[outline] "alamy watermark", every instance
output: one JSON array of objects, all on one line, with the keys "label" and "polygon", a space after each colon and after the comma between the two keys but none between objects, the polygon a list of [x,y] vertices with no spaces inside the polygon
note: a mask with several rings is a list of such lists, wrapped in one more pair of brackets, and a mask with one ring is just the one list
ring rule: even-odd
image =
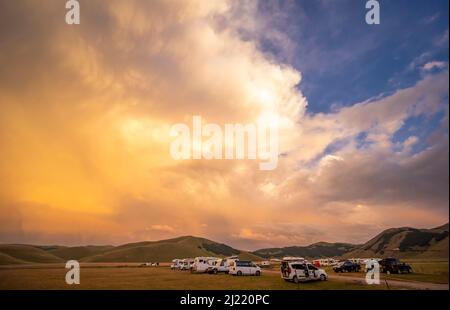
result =
[{"label": "alamy watermark", "polygon": [[65,268],[70,270],[66,272],[66,274],[65,278],[66,284],[71,285],[76,284],[80,284],[80,265],[78,261],[74,260],[70,260],[66,262]]},{"label": "alamy watermark", "polygon": [[[80,24],[80,3],[76,0],[67,0],[65,6],[67,10],[65,18],[66,23],[70,25],[76,25]],[[380,6],[379,1],[375,0],[368,0],[365,5],[365,7],[368,11],[366,12],[365,19],[366,23],[370,25],[376,25],[380,24]]]},{"label": "alamy watermark", "polygon": [[76,0],[71,0],[67,1],[65,6],[67,10],[65,17],[65,20],[67,24],[71,25],[76,24],[76,25],[80,24],[80,5],[78,1]]},{"label": "alamy watermark", "polygon": [[366,23],[370,25],[379,25],[380,23],[380,5],[378,1],[376,0],[370,0],[368,1],[367,1],[365,6],[368,11],[366,12],[365,19]]},{"label": "alamy watermark", "polygon": [[259,166],[260,170],[272,170],[277,167],[279,154],[278,149],[279,145],[278,140],[278,122],[277,118],[262,119],[255,123],[243,124],[225,124],[222,129],[220,125],[213,123],[203,123],[201,116],[195,115],[192,119],[192,129],[188,124],[182,123],[178,123],[173,125],[170,130],[170,136],[176,138],[171,142],[170,149],[170,154],[172,158],[176,160],[223,159],[229,160],[236,159],[260,160]]},{"label": "alamy watermark", "polygon": [[380,266],[377,260],[373,259],[369,259],[365,261],[366,266],[366,273],[365,280],[367,284],[372,285],[374,284],[379,285],[380,283]]}]

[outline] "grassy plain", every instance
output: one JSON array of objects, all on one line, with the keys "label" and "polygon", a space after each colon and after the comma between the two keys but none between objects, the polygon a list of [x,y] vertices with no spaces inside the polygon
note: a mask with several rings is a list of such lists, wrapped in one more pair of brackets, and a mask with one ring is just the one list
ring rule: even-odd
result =
[{"label": "grassy plain", "polygon": [[106,289],[136,289],[140,290],[155,289],[208,290],[212,289],[223,290],[238,290],[242,289],[251,290],[328,290],[351,289],[373,289],[373,287],[335,281],[323,281],[303,283],[298,285],[282,280],[277,272],[264,272],[261,277],[249,276],[238,277],[224,274],[215,275],[203,274],[192,274],[186,271],[171,270],[167,267],[136,267],[114,266],[101,267],[99,266],[81,267],[81,284],[69,286],[65,282],[65,274],[67,270],[62,267],[45,267],[31,268],[0,268],[0,290],[15,289],[95,289],[99,290]]}]

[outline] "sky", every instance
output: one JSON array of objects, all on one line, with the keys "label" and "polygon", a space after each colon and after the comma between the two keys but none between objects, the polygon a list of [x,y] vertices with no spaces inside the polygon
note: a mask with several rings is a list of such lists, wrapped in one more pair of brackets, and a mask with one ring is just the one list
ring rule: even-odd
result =
[{"label": "sky", "polygon": [[[381,21],[380,25],[366,25],[365,1],[207,1],[203,0],[149,1],[80,1],[81,21],[79,25],[67,25],[64,20],[66,10],[63,1],[0,1],[0,243],[15,243],[82,245],[87,244],[119,244],[136,241],[164,239],[184,235],[200,236],[247,250],[269,247],[305,245],[320,241],[363,243],[386,228],[408,226],[428,229],[448,222],[449,186],[448,87],[448,1],[380,1]],[[255,160],[175,160],[168,154],[173,137],[169,135],[171,124],[190,123],[194,114],[212,123],[252,123],[264,116],[277,116],[281,121],[278,130],[280,140],[278,166],[274,170],[260,171]]]}]

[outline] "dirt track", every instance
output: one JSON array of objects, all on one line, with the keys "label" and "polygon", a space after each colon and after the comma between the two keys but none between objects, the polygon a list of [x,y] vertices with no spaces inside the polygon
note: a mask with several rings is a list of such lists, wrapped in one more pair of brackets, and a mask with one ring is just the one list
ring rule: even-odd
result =
[{"label": "dirt track", "polygon": [[[380,280],[380,285],[391,287],[402,288],[406,289],[429,290],[449,290],[449,284],[441,284],[424,282],[412,281],[390,280]],[[350,283],[367,285],[364,278],[358,277],[347,276],[329,275],[329,280],[336,281],[341,281]]]},{"label": "dirt track", "polygon": [[[449,290],[449,284],[442,284],[425,282],[413,281],[391,280],[383,280],[382,278],[380,285],[391,287],[407,289],[414,290]],[[332,281],[337,281],[355,284],[366,285],[365,278],[362,277],[344,276],[329,274],[328,279]],[[278,271],[272,270],[265,270],[265,272],[278,273]]]}]

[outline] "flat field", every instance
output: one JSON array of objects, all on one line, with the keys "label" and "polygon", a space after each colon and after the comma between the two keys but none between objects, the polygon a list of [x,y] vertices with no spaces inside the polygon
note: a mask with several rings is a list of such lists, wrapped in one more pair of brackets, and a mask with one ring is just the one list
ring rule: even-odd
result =
[{"label": "flat field", "polygon": [[[328,271],[330,277],[328,281],[321,281],[296,284],[282,280],[276,267],[263,270],[263,274],[259,277],[251,276],[234,276],[223,274],[216,275],[204,274],[192,274],[188,271],[170,270],[168,266],[150,267],[140,267],[136,264],[117,264],[113,263],[105,264],[81,264],[81,285],[66,285],[65,280],[65,275],[67,271],[62,264],[44,264],[28,266],[24,265],[16,266],[1,266],[0,271],[0,290],[17,289],[86,289],[90,290],[115,289],[144,289],[156,290],[160,289],[203,290],[215,289],[220,290],[310,290],[394,289],[398,288],[417,289],[435,288],[440,289],[448,289],[448,261],[446,262],[434,262],[430,264],[423,262],[416,262],[413,267],[417,273],[409,275],[389,275],[389,286],[383,280],[381,285],[368,285],[363,282],[364,273],[355,273],[335,274],[332,270]],[[388,277],[383,274],[382,279]]]}]

